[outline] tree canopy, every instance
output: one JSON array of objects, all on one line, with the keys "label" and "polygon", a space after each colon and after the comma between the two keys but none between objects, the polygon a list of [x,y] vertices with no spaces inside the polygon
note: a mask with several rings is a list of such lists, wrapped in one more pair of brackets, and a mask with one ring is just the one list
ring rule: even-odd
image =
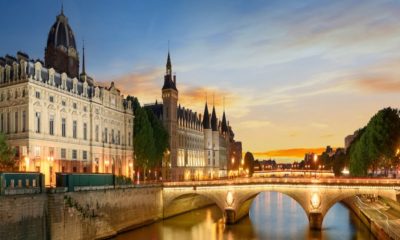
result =
[{"label": "tree canopy", "polygon": [[133,139],[135,154],[135,162],[136,166],[140,168],[146,172],[146,168],[151,168],[161,166],[163,155],[165,151],[168,147],[168,133],[164,127],[162,123],[154,114],[151,110],[141,107],[139,102],[137,98],[128,95],[128,99],[132,101],[132,107],[134,111],[135,116],[134,125],[134,132]]},{"label": "tree canopy", "polygon": [[350,171],[353,176],[364,176],[368,174],[368,170],[370,169],[374,172],[379,166],[387,169],[398,163],[398,151],[400,144],[400,123],[399,110],[391,108],[384,108],[372,117],[366,127],[360,130],[357,137],[352,143],[349,149],[350,165]]},{"label": "tree canopy", "polygon": [[15,150],[8,145],[6,141],[6,136],[2,133],[0,133],[0,171],[12,171],[16,168]]},{"label": "tree canopy", "polygon": [[255,166],[254,162],[255,162],[253,154],[250,152],[246,152],[245,156],[244,157],[244,169],[248,169],[249,171],[249,176],[252,176],[254,172],[254,164]]}]

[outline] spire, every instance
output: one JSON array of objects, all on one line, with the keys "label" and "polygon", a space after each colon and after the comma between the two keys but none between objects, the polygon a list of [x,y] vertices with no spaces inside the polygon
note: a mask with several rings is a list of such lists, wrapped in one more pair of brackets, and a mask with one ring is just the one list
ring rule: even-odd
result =
[{"label": "spire", "polygon": [[85,66],[85,50],[84,39],[83,41],[83,48],[82,63],[82,74],[86,75]]},{"label": "spire", "polygon": [[203,119],[203,128],[206,129],[210,129],[210,121],[209,121],[210,119],[208,110],[207,101],[205,104],[205,107]]},{"label": "spire", "polygon": [[60,15],[64,15],[63,6],[63,1],[61,1],[61,11]]},{"label": "spire", "polygon": [[170,52],[168,51],[167,61],[166,68],[166,73],[167,75],[171,75],[172,71],[172,66],[170,56]]},{"label": "spire", "polygon": [[217,131],[218,127],[217,119],[216,115],[215,106],[213,106],[213,108],[211,118],[211,125],[212,131]]}]

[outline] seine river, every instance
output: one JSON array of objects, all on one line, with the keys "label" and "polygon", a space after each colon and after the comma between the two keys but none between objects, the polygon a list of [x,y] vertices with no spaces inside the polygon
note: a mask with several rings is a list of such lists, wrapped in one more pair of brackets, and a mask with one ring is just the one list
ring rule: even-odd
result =
[{"label": "seine river", "polygon": [[244,218],[235,225],[224,225],[222,218],[222,214],[216,206],[209,207],[187,213],[134,230],[120,235],[115,238],[119,240],[136,239],[157,240],[155,239],[172,240],[214,240],[225,239],[229,240],[248,239],[328,239],[336,240],[355,239],[367,240],[375,238],[351,210],[341,203],[334,205],[329,211],[324,220],[322,231],[310,231],[308,225],[308,219],[301,207],[296,201],[285,195],[273,192],[260,193],[254,200],[250,210],[249,217]]}]

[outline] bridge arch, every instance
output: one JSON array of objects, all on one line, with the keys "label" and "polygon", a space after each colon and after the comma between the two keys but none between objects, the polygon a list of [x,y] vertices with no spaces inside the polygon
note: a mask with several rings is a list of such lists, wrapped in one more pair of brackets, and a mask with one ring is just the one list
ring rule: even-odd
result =
[{"label": "bridge arch", "polygon": [[336,204],[345,200],[346,199],[362,195],[375,195],[379,197],[391,200],[396,201],[396,195],[390,192],[384,191],[378,191],[366,190],[362,191],[358,190],[360,191],[350,191],[342,192],[341,194],[331,195],[324,200],[325,202],[325,206],[322,210],[321,213],[323,217],[324,218],[332,207]]},{"label": "bridge arch", "polygon": [[171,193],[166,196],[164,194],[163,211],[163,217],[166,218],[178,215],[196,209],[212,205],[216,205],[220,209],[222,216],[224,212],[224,206],[222,201],[221,203],[221,199],[214,195],[209,193],[203,192],[191,191],[193,192],[175,193]]}]

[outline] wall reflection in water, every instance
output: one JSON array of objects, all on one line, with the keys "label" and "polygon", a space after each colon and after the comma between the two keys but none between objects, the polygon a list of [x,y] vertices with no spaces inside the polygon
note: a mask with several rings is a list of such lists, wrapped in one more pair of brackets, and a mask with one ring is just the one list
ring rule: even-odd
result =
[{"label": "wall reflection in water", "polygon": [[296,201],[284,194],[272,192],[260,193],[254,200],[250,210],[249,217],[244,218],[238,223],[234,225],[226,225],[223,223],[222,214],[218,208],[214,206],[190,212],[122,234],[116,237],[117,240],[140,239],[187,240],[187,239],[200,240],[216,240],[225,239],[229,240],[246,239],[374,239],[368,230],[355,215],[342,204],[337,204],[332,207],[325,218],[322,232],[310,231],[308,227],[308,220],[304,211]]}]

